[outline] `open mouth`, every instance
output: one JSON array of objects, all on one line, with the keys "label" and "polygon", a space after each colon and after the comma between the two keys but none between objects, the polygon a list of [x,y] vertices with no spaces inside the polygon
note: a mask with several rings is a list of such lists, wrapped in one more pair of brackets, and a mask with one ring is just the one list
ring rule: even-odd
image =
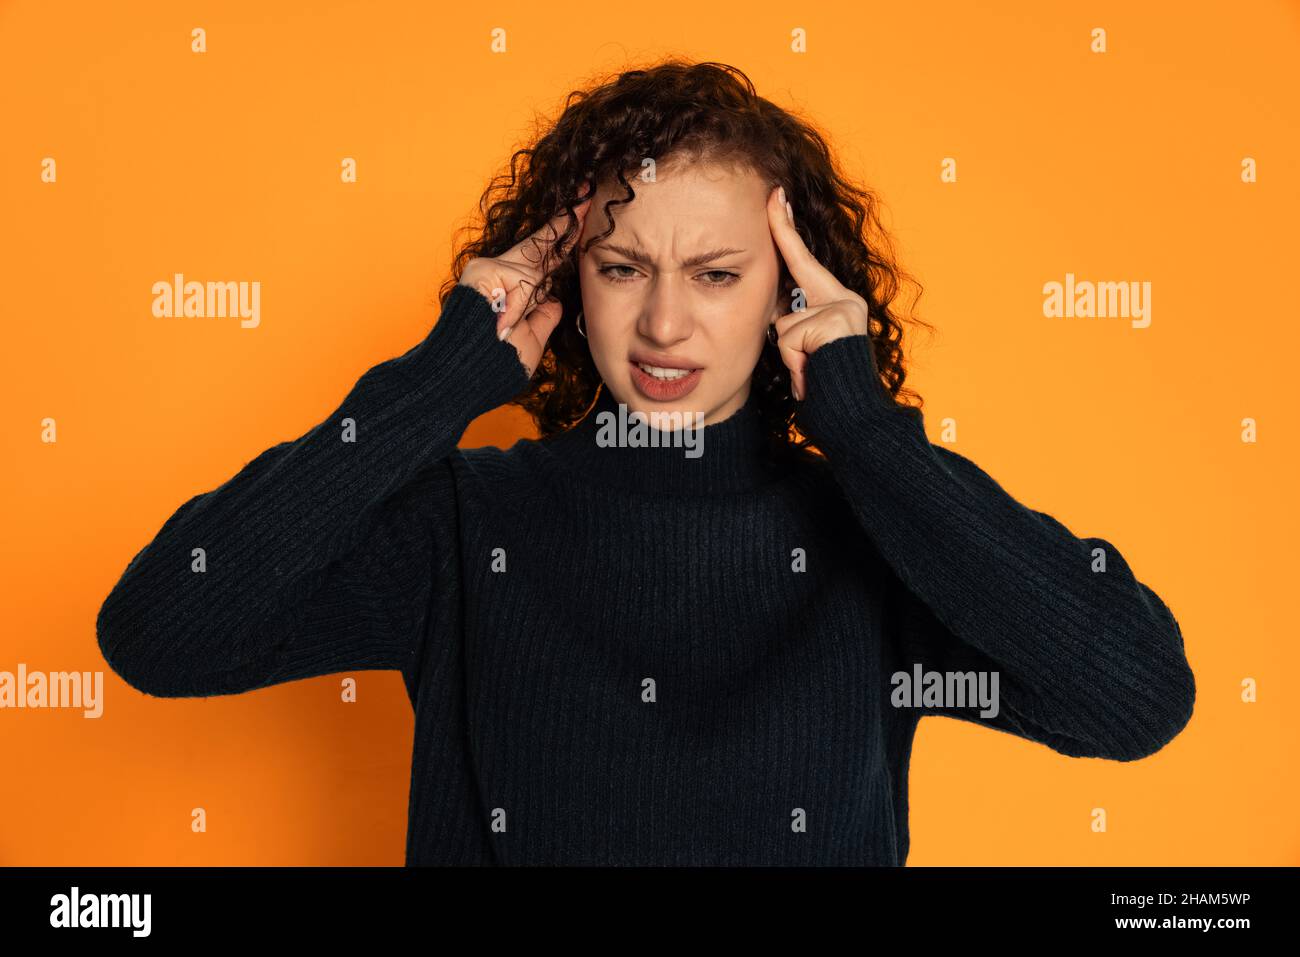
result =
[{"label": "open mouth", "polygon": [[657,401],[668,401],[681,398],[694,389],[702,375],[702,369],[684,369],[656,366],[629,360],[634,385],[644,397]]},{"label": "open mouth", "polygon": [[658,379],[666,381],[672,381],[683,377],[689,374],[693,370],[679,369],[673,369],[653,366],[643,363],[635,363],[641,370]]}]

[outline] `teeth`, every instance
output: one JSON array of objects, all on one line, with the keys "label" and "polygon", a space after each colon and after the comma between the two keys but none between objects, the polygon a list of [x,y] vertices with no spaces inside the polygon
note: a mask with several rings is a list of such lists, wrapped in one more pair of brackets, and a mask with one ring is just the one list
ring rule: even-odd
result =
[{"label": "teeth", "polygon": [[681,378],[690,374],[691,370],[674,369],[652,366],[642,363],[637,363],[638,367],[647,373],[659,379],[668,380],[673,380]]}]

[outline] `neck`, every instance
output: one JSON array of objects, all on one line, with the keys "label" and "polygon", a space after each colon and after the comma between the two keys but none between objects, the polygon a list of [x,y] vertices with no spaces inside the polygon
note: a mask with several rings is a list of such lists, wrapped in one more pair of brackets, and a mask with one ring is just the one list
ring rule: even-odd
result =
[{"label": "neck", "polygon": [[759,487],[777,477],[768,455],[768,441],[752,391],[743,406],[726,419],[698,428],[693,415],[683,416],[682,430],[653,429],[648,419],[620,406],[603,384],[595,403],[579,423],[566,432],[545,439],[546,444],[570,470],[591,483],[645,493],[698,494],[738,492]]}]

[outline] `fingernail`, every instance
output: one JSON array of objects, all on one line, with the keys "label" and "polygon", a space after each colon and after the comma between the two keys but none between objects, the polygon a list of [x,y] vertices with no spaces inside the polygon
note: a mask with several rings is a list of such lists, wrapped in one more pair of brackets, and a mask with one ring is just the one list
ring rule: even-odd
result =
[{"label": "fingernail", "polygon": [[789,220],[792,225],[794,224],[794,217],[792,207],[788,200],[785,204],[787,213]]},{"label": "fingernail", "polygon": [[778,200],[780,203],[788,205],[784,188],[783,185],[779,187],[778,194]]},{"label": "fingernail", "polygon": [[502,327],[498,332],[497,335],[499,341],[504,341],[510,334],[512,330],[512,326],[507,325]]}]

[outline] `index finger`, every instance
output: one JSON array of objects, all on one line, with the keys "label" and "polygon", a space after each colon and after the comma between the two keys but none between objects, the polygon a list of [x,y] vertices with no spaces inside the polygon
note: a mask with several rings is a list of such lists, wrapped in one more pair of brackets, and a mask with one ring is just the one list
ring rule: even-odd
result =
[{"label": "index finger", "polygon": [[843,297],[844,287],[829,270],[820,263],[807,247],[788,215],[786,207],[779,199],[781,189],[773,188],[769,195],[767,205],[768,220],[771,233],[781,255],[796,285],[804,291],[809,305],[817,305],[831,302]]},{"label": "index finger", "polygon": [[[535,279],[541,281],[540,268],[552,246],[563,233],[569,218],[569,210],[561,210],[554,217],[533,233],[526,237],[509,250],[502,258],[515,262],[533,274]],[[577,217],[577,227],[573,235],[559,248],[558,257],[563,258],[570,250],[581,234],[594,192],[572,210]]]}]

